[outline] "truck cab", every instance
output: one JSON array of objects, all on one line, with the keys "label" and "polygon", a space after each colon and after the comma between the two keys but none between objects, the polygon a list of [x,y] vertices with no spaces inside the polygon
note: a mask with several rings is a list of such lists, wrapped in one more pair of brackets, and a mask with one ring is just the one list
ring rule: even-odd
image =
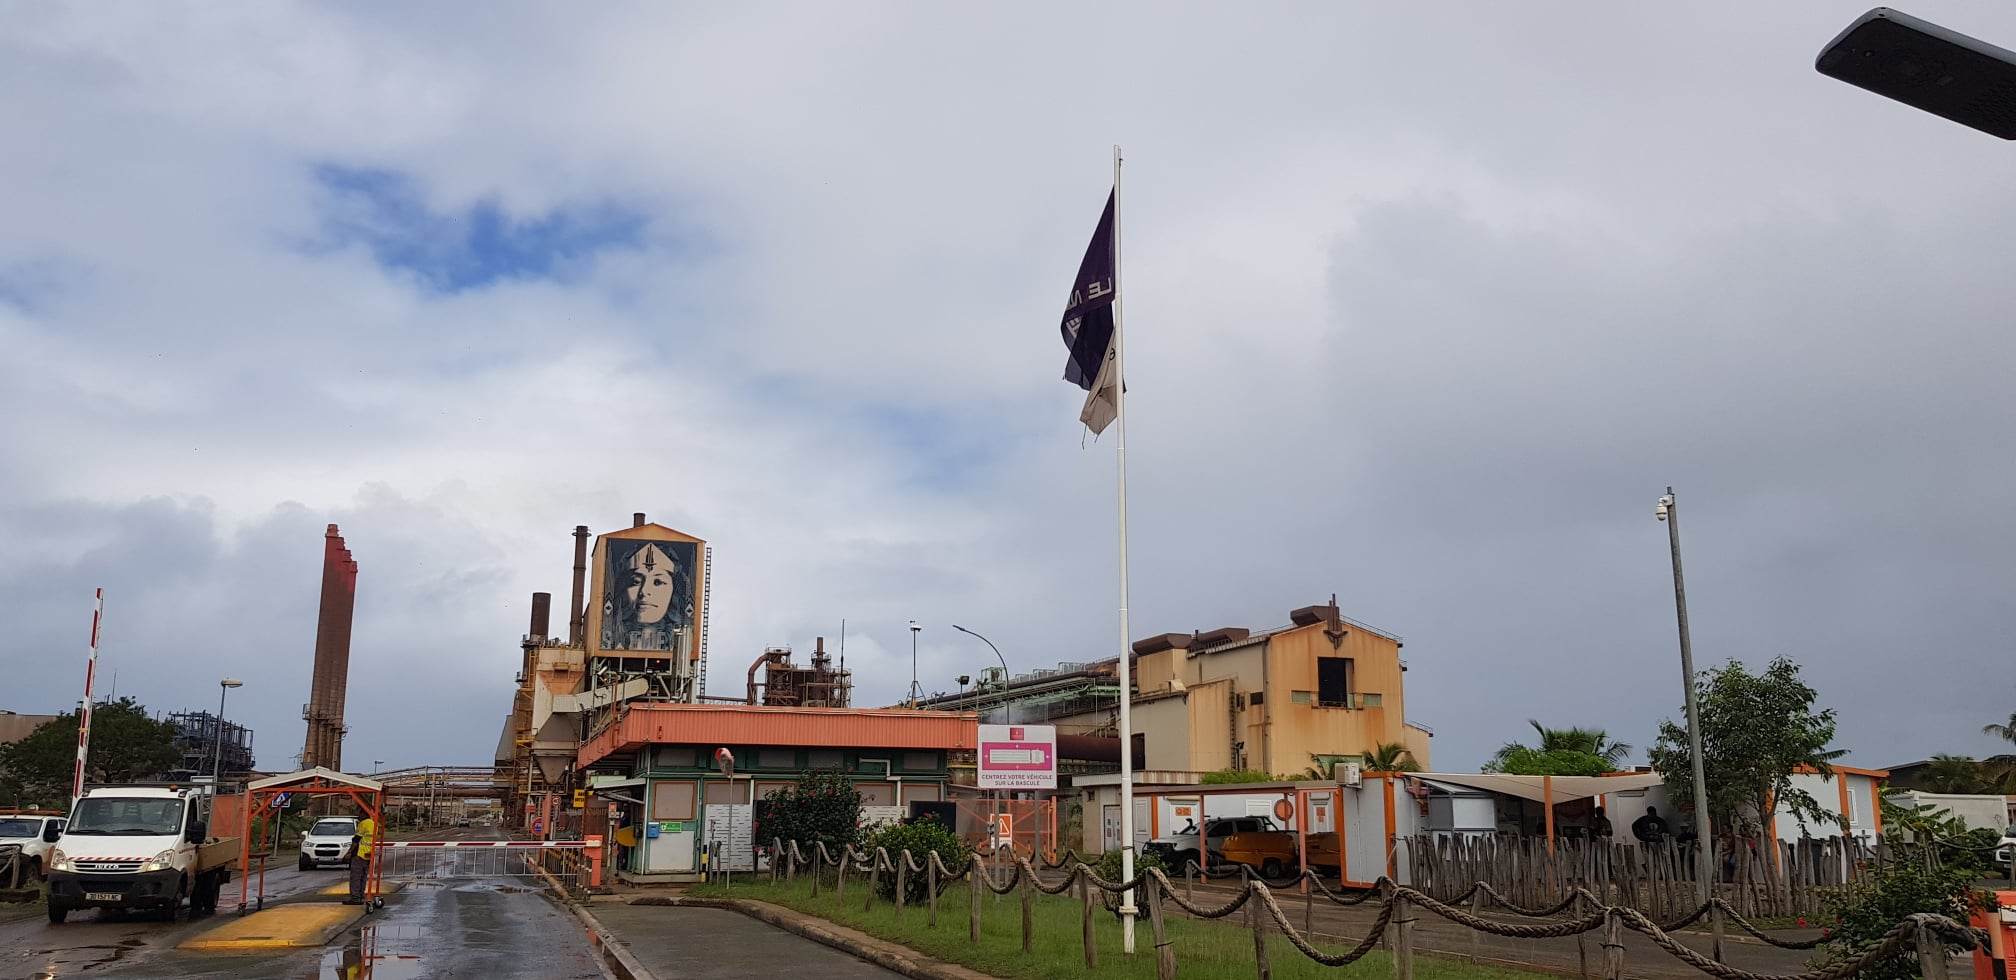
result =
[{"label": "truck cab", "polygon": [[71,910],[106,908],[151,913],[171,921],[186,899],[194,912],[214,912],[219,891],[229,881],[238,841],[213,839],[207,835],[212,796],[209,786],[135,785],[88,788],[75,803],[61,836],[48,853],[45,868],[48,920],[60,924]]},{"label": "truck cab", "polygon": [[19,849],[19,859],[22,863],[22,880],[40,876],[47,865],[48,852],[59,839],[64,825],[63,814],[53,811],[25,811],[21,812],[0,812],[0,849],[14,847]]}]

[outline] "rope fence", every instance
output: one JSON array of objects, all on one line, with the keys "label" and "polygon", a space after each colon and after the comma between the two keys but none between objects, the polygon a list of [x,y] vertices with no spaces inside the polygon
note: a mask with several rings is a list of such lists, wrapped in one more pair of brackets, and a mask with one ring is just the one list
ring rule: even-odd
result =
[{"label": "rope fence", "polygon": [[[1912,914],[1840,962],[1794,974],[1765,974],[1737,968],[1683,944],[1671,935],[1714,911],[1760,941],[1787,950],[1814,949],[1829,939],[1781,940],[1756,927],[1719,896],[1663,926],[1636,908],[1605,903],[1586,888],[1575,887],[1564,901],[1545,907],[1523,907],[1481,880],[1449,902],[1382,877],[1373,891],[1340,896],[1311,871],[1274,882],[1247,873],[1212,871],[1187,861],[1181,886],[1159,868],[1142,870],[1132,881],[1110,882],[1069,850],[1055,863],[1011,851],[972,850],[954,868],[935,850],[919,861],[907,848],[898,854],[843,845],[837,854],[823,842],[773,841],[770,881],[793,881],[809,870],[815,897],[830,870],[835,901],[844,901],[849,874],[867,877],[864,911],[876,902],[881,874],[894,874],[896,913],[904,913],[911,874],[923,874],[930,926],[938,923],[940,895],[946,882],[968,882],[968,941],[981,940],[982,889],[997,896],[1020,895],[1023,951],[1033,948],[1034,895],[1066,896],[1076,888],[1082,908],[1084,957],[1087,968],[1097,968],[1093,908],[1102,901],[1115,913],[1138,897],[1152,930],[1160,980],[1173,980],[1177,965],[1164,918],[1164,903],[1200,920],[1225,919],[1243,910],[1254,937],[1255,968],[1263,980],[1271,976],[1265,933],[1276,932],[1304,957],[1325,967],[1345,967],[1384,944],[1392,952],[1397,980],[1412,980],[1413,927],[1423,913],[1463,928],[1473,936],[1471,961],[1478,960],[1475,938],[1486,935],[1519,940],[1578,939],[1601,932],[1604,975],[1611,980],[1623,976],[1623,932],[1634,932],[1696,971],[1721,980],[1846,980],[1914,946],[1925,977],[1944,977],[1951,949],[1989,949],[1984,932],[1940,915]],[[1347,907],[1376,903],[1376,914],[1363,937],[1342,952],[1326,952],[1313,942],[1313,908],[1319,895],[1328,904]],[[1194,878],[1242,878],[1229,900],[1215,906],[1196,902]],[[1304,922],[1298,929],[1275,892],[1304,885]],[[1488,907],[1531,921],[1507,921],[1481,914]],[[1065,874],[1046,881],[1036,863]]]}]

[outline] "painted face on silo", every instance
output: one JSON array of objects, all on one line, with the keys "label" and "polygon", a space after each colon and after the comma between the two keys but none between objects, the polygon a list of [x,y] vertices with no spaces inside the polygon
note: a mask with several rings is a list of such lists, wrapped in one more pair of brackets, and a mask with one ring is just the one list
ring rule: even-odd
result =
[{"label": "painted face on silo", "polygon": [[654,544],[641,548],[631,557],[627,571],[627,598],[635,612],[637,625],[657,623],[665,619],[671,609],[675,596],[675,568],[673,560],[665,551]]}]

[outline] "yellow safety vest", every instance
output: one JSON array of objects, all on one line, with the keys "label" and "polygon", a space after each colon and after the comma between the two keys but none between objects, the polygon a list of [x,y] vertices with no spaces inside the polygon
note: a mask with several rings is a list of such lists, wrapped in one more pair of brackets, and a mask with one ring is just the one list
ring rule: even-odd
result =
[{"label": "yellow safety vest", "polygon": [[368,858],[372,852],[375,835],[375,822],[368,817],[359,821],[357,825],[357,832],[359,839],[356,852],[359,858]]}]

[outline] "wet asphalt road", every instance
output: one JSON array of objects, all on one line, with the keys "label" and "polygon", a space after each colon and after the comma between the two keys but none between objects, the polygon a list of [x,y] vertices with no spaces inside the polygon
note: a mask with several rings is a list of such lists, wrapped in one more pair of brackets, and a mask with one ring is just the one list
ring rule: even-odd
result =
[{"label": "wet asphalt road", "polygon": [[[74,914],[63,926],[50,926],[37,905],[31,918],[12,917],[9,908],[0,905],[0,980],[54,980],[66,977],[167,978],[231,978],[237,980],[316,978],[415,980],[422,978],[537,978],[599,980],[604,976],[583,925],[572,914],[549,900],[535,877],[415,883],[386,898],[386,906],[322,948],[270,953],[192,953],[174,948],[236,910],[235,880],[218,917],[190,919],[185,911],[174,924],[116,918],[101,912]],[[268,899],[294,897],[347,880],[340,869],[300,873],[291,867],[267,872]]]}]

